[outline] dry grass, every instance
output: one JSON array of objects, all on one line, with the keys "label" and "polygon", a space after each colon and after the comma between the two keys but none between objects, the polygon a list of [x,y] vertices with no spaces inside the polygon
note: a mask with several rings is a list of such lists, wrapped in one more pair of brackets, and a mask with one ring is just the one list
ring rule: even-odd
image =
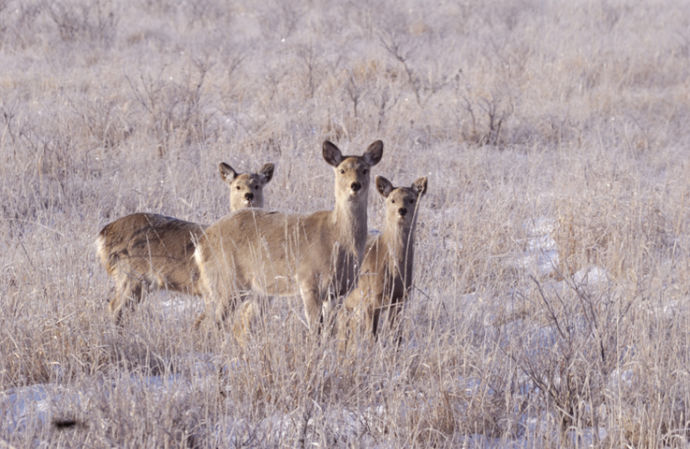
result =
[{"label": "dry grass", "polygon": [[[458,447],[675,447],[690,445],[690,127],[690,15],[682,2],[654,1],[633,5],[621,1],[563,3],[503,0],[474,4],[442,2],[433,9],[416,0],[389,3],[341,2],[312,3],[184,1],[114,2],[0,0],[0,323],[0,447]],[[97,262],[92,243],[99,229],[114,218],[136,211],[150,211],[210,223],[227,210],[226,190],[215,173],[221,159],[244,171],[266,160],[276,161],[276,175],[266,191],[266,207],[305,213],[332,205],[332,174],[319,152],[321,141],[331,138],[350,154],[379,138],[385,142],[384,159],[374,170],[399,185],[427,175],[430,190],[421,207],[417,238],[415,291],[403,315],[403,343],[397,349],[385,336],[342,359],[331,339],[307,337],[299,298],[274,299],[261,326],[241,346],[228,334],[191,331],[201,300],[155,292],[120,330],[111,323],[105,307],[111,283]],[[545,254],[537,239],[552,240],[558,256],[548,270],[534,261]],[[372,193],[369,226],[380,227],[383,202]]]}]

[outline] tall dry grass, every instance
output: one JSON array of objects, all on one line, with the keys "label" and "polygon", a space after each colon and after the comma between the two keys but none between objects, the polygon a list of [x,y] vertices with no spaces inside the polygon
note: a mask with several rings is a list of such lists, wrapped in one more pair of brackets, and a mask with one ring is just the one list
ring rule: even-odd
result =
[{"label": "tall dry grass", "polygon": [[[0,444],[15,447],[482,447],[688,447],[690,436],[690,307],[690,149],[690,16],[685,2],[548,2],[497,0],[477,4],[441,2],[432,8],[423,2],[243,2],[187,1],[109,2],[0,0],[0,335]],[[200,300],[156,292],[121,329],[112,324],[105,309],[111,282],[97,262],[91,243],[103,224],[133,211],[152,211],[209,223],[226,212],[226,193],[214,170],[221,159],[242,170],[271,159],[278,167],[267,193],[267,207],[304,213],[332,205],[332,175],[319,154],[320,143],[326,138],[355,153],[378,137],[386,143],[385,156],[375,171],[400,184],[428,175],[429,191],[420,209],[414,293],[403,315],[403,343],[397,348],[385,336],[343,360],[332,340],[307,336],[298,298],[276,299],[243,346],[221,332],[192,332]],[[382,201],[372,193],[370,227],[381,225]],[[544,270],[536,261],[550,250],[538,240],[549,241],[558,254]]]}]

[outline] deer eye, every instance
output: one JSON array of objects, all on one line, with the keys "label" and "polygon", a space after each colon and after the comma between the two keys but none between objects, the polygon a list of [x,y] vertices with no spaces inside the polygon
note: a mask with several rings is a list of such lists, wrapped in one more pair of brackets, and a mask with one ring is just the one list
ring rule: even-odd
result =
[{"label": "deer eye", "polygon": [[395,200],[393,199],[391,200],[392,204],[395,204]]},{"label": "deer eye", "polygon": [[236,190],[240,190],[241,188],[242,187],[238,185],[237,187],[236,185]]},{"label": "deer eye", "polygon": [[366,168],[362,170],[362,173],[366,175],[368,172],[368,168],[367,170]]},{"label": "deer eye", "polygon": [[255,188],[253,189],[258,190],[259,188],[259,186],[257,185],[253,187]]},{"label": "deer eye", "polygon": [[345,173],[345,170],[344,169],[340,169],[340,173],[343,174]]}]

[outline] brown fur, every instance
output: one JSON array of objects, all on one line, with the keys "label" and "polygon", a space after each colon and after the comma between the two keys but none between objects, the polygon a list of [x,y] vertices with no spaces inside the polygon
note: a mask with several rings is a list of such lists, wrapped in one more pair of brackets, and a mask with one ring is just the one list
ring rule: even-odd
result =
[{"label": "brown fur", "polygon": [[209,314],[214,316],[217,324],[222,324],[239,299],[250,291],[276,296],[302,295],[309,328],[315,330],[320,320],[322,303],[329,295],[342,296],[354,285],[359,264],[362,258],[367,234],[367,199],[370,180],[369,168],[380,161],[384,145],[381,141],[373,142],[362,156],[343,156],[335,145],[327,141],[323,145],[323,157],[335,170],[335,206],[333,210],[316,212],[310,215],[295,215],[251,209],[227,216],[208,228],[195,253],[195,259],[200,268],[201,285]]},{"label": "brown fur", "polygon": [[[116,282],[115,293],[109,304],[110,311],[119,323],[125,306],[133,307],[136,303],[140,302],[145,291],[150,288],[172,290],[194,295],[200,294],[197,284],[199,272],[192,258],[196,243],[207,226],[157,214],[147,213],[134,213],[111,222],[101,230],[96,240],[97,251],[103,265]],[[219,168],[221,177],[229,186],[231,210],[263,206],[263,188],[272,178],[274,164],[265,164],[259,174],[237,174],[228,164],[220,163]]]},{"label": "brown fur", "polygon": [[415,181],[411,187],[395,187],[386,179],[379,176],[376,180],[377,189],[386,200],[385,205],[386,209],[384,229],[381,235],[369,237],[357,285],[346,298],[338,320],[338,335],[341,345],[358,333],[368,333],[375,336],[380,328],[380,314],[387,309],[390,325],[394,324],[400,308],[409,294],[412,284],[414,252],[414,232],[416,224],[418,201],[427,190],[427,179],[423,177]]}]

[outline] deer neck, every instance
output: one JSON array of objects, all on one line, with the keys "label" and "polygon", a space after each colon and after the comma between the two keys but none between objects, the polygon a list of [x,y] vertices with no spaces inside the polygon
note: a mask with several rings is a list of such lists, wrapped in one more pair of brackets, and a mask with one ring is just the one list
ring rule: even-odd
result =
[{"label": "deer neck", "polygon": [[331,213],[332,223],[341,243],[349,247],[358,254],[360,261],[363,254],[367,236],[367,206],[366,195],[357,201],[344,201],[336,202],[335,208]]},{"label": "deer neck", "polygon": [[396,274],[403,278],[408,285],[411,281],[414,255],[414,224],[407,227],[387,223],[382,234],[382,239],[385,245],[389,262],[389,266],[395,270]]}]

